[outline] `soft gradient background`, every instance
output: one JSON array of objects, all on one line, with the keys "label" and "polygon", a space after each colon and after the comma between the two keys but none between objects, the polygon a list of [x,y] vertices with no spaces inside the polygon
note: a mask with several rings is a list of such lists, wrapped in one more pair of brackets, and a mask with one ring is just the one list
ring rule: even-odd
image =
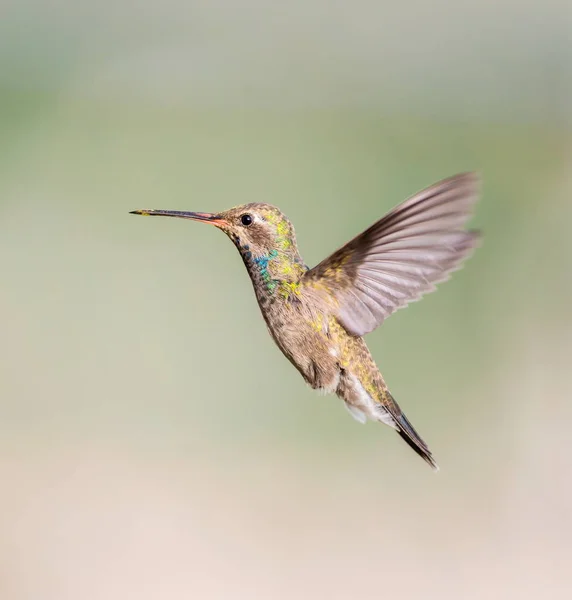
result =
[{"label": "soft gradient background", "polygon": [[[572,549],[572,381],[572,240],[572,12],[568,1],[400,2],[151,1],[3,0],[0,7],[0,233],[2,329],[0,339],[0,592],[1,600],[292,599],[440,599],[570,598]],[[354,423],[338,399],[314,394],[269,340],[238,254],[220,232],[193,223],[133,217],[127,211],[145,207],[213,211],[250,200],[276,203],[294,220],[305,259],[312,265],[414,192],[445,176],[477,168],[485,182],[474,225],[485,230],[485,243],[466,267],[436,293],[396,315],[367,339],[392,391],[434,452],[442,470],[437,476],[386,427]]]}]

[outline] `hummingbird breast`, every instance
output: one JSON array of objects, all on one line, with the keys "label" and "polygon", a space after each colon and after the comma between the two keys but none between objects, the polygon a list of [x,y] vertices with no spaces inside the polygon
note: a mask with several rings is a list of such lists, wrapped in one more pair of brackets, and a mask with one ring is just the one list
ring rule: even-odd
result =
[{"label": "hummingbird breast", "polygon": [[329,319],[324,315],[314,313],[310,308],[300,301],[288,299],[284,301],[277,301],[265,305],[261,303],[261,308],[270,334],[282,352],[298,370],[306,381],[312,388],[324,393],[335,393],[338,388],[343,370],[340,359],[342,353],[338,339],[330,333],[327,323]]},{"label": "hummingbird breast", "polygon": [[253,257],[249,252],[243,253],[243,258],[252,281],[258,303],[270,334],[282,352],[296,368],[311,387],[323,393],[335,393],[354,404],[363,404],[366,398],[376,398],[384,385],[383,380],[363,339],[349,334],[332,313],[332,307],[324,302],[323,298],[300,286],[300,279],[307,269],[301,260],[295,261],[274,249],[263,257]]}]

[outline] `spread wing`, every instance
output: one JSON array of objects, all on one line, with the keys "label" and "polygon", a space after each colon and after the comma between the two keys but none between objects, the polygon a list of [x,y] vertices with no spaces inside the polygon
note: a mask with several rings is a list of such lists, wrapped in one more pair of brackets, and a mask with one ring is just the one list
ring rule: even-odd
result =
[{"label": "spread wing", "polygon": [[351,335],[361,336],[373,330],[395,311],[434,289],[436,283],[446,280],[451,272],[460,267],[463,260],[467,258],[478,243],[479,232],[463,230],[478,197],[478,177],[468,172],[442,181],[420,192],[396,207],[381,219],[305,274],[300,283],[334,297],[337,319]]}]

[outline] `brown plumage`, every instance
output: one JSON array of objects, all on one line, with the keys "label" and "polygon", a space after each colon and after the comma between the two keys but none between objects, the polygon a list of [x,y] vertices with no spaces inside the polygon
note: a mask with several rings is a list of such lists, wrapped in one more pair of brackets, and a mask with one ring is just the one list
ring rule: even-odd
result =
[{"label": "brown plumage", "polygon": [[278,346],[311,387],[325,393],[337,393],[357,421],[376,420],[393,427],[410,446],[436,470],[437,466],[428,447],[407,419],[390,393],[362,337],[377,327],[396,310],[430,292],[466,259],[478,243],[479,233],[463,229],[478,197],[478,182],[475,174],[463,174],[442,181],[410,198],[312,269],[306,267],[298,251],[293,227],[279,209],[268,204],[254,203],[240,206],[217,214],[170,211],[140,210],[133,213],[184,218],[212,223],[225,232],[237,246],[252,280],[257,299],[269,331]]}]

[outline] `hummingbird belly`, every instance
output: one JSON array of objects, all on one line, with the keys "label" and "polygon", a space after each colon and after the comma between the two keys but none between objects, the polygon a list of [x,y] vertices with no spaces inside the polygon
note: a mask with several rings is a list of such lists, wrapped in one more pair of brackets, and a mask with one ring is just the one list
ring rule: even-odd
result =
[{"label": "hummingbird belly", "polygon": [[333,335],[329,327],[323,326],[321,317],[317,320],[302,307],[291,305],[285,310],[281,310],[279,315],[273,316],[264,314],[269,332],[279,348],[300,373],[306,382],[313,388],[324,394],[335,393],[339,387],[340,379],[343,370],[340,362],[341,356],[341,350],[337,339]]}]

